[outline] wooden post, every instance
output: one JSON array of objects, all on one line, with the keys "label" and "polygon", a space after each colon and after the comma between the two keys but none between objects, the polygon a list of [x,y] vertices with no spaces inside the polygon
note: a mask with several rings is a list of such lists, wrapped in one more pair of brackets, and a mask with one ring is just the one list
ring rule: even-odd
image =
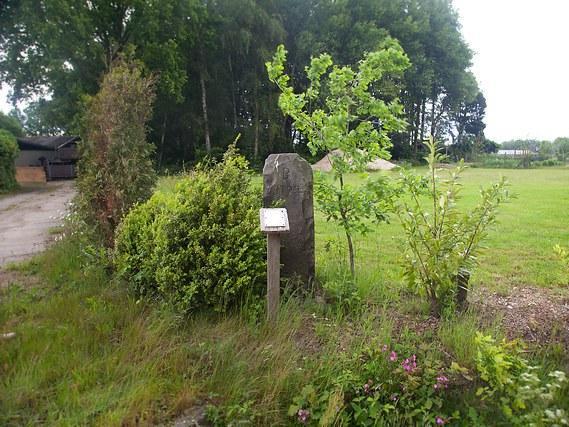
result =
[{"label": "wooden post", "polygon": [[285,233],[290,231],[288,217],[286,209],[282,208],[265,208],[260,210],[260,217],[261,229],[267,236],[267,318],[269,322],[276,322],[279,306],[280,292],[280,233]]},{"label": "wooden post", "polygon": [[280,235],[277,233],[268,233],[267,236],[267,318],[270,323],[276,321],[279,306],[280,292]]}]

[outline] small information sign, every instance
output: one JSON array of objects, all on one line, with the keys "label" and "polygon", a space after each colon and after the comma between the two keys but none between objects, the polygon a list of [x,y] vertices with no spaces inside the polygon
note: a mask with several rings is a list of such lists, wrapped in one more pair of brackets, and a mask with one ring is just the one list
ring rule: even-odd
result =
[{"label": "small information sign", "polygon": [[286,208],[261,208],[260,211],[260,221],[261,231],[268,233],[281,233],[290,231],[288,217]]}]

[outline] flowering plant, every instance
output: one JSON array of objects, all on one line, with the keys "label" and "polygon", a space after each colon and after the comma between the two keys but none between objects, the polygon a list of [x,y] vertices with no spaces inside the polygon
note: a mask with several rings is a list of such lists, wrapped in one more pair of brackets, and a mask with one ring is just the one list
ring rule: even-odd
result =
[{"label": "flowering plant", "polygon": [[450,383],[448,375],[440,363],[402,348],[392,348],[386,344],[370,346],[342,362],[343,370],[336,377],[335,381],[330,385],[329,376],[322,387],[311,385],[304,387],[300,395],[295,398],[289,410],[289,416],[293,417],[300,425],[330,425],[336,423],[348,425],[374,425],[387,421],[402,424],[443,425],[458,417],[458,412],[448,416],[444,409],[444,395]]}]

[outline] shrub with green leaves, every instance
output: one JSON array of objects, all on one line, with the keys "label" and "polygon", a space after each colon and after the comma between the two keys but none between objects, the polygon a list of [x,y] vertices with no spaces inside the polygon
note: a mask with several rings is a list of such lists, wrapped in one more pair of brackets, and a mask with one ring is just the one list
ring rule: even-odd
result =
[{"label": "shrub with green leaves", "polygon": [[147,200],[152,193],[152,188],[156,181],[156,175],[151,158],[153,147],[146,139],[147,129],[146,125],[151,116],[154,97],[154,79],[143,75],[143,71],[137,62],[120,62],[114,64],[110,72],[104,77],[99,93],[91,100],[85,119],[85,129],[81,146],[81,159],[79,164],[77,185],[79,192],[77,200],[78,210],[86,223],[96,229],[107,246],[112,247],[115,229],[123,217],[134,204]]},{"label": "shrub with green leaves", "polygon": [[117,231],[116,244],[116,264],[119,275],[129,283],[139,297],[160,297],[174,304],[182,311],[187,312],[200,307],[210,307],[219,312],[223,312],[247,293],[251,292],[260,293],[263,288],[265,273],[265,241],[258,224],[258,213],[261,203],[261,194],[252,187],[246,160],[232,146],[224,156],[223,161],[210,169],[199,167],[177,185],[175,191],[167,194],[157,193],[147,202],[136,207],[127,215]]},{"label": "shrub with green leaves", "polygon": [[18,155],[18,146],[15,137],[9,132],[5,130],[0,130],[0,192],[4,192],[9,191],[17,187],[17,184],[15,176],[16,172],[15,167],[15,160]]},{"label": "shrub with green leaves", "polygon": [[559,371],[549,372],[545,379],[538,376],[539,368],[531,365],[525,359],[520,356],[521,348],[518,342],[514,341],[508,342],[504,340],[498,345],[492,337],[478,333],[476,337],[477,351],[476,363],[479,374],[485,385],[477,390],[477,395],[499,405],[502,412],[510,425],[522,426],[537,425],[569,425],[569,415],[560,405],[562,397],[559,392],[567,381],[565,372]]},{"label": "shrub with green leaves", "polygon": [[448,178],[444,179],[439,176],[438,164],[444,157],[439,151],[435,142],[431,138],[426,144],[428,151],[427,161],[429,169],[425,176],[419,176],[411,172],[403,173],[401,183],[410,196],[402,201],[397,209],[406,238],[406,254],[405,275],[410,287],[426,293],[430,303],[432,313],[438,316],[442,314],[449,315],[457,308],[461,309],[465,308],[468,285],[472,270],[477,265],[477,256],[487,232],[488,227],[495,223],[497,207],[509,198],[507,181],[503,178],[488,188],[480,189],[480,201],[477,206],[462,212],[457,209],[457,202],[460,197],[461,185],[459,179],[464,167],[462,162],[453,170],[448,170]]}]

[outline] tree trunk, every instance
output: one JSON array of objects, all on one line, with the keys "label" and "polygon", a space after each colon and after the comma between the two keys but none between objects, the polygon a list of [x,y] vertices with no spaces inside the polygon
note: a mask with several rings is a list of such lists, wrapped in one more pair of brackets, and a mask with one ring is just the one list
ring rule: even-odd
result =
[{"label": "tree trunk", "polygon": [[[274,122],[272,118],[271,112],[269,110],[267,118],[268,126],[268,139],[267,143],[269,152],[273,152],[274,150],[273,134],[274,130],[273,131],[272,126],[274,126]],[[274,105],[273,102],[272,92],[269,92],[268,101],[268,105],[270,106]]]},{"label": "tree trunk", "polygon": [[419,143],[422,141],[420,129],[421,125],[421,106],[420,103],[417,107],[414,120],[415,122],[416,134],[415,132],[417,143]]},{"label": "tree trunk", "polygon": [[352,237],[349,232],[346,231],[346,235],[348,244],[349,255],[350,269],[352,278],[356,277],[355,276],[355,256],[353,244]]},{"label": "tree trunk", "polygon": [[464,270],[460,270],[457,275],[456,278],[457,289],[455,298],[457,310],[461,312],[465,311],[468,305],[467,302],[468,286],[470,278],[470,273]]},{"label": "tree trunk", "polygon": [[348,244],[349,256],[350,269],[352,278],[356,277],[355,276],[355,256],[353,244],[352,237],[347,226],[348,222],[345,210],[342,207],[342,191],[344,187],[343,177],[340,175],[339,179],[340,187],[340,192],[338,195],[338,203],[340,210],[340,214],[344,228]]},{"label": "tree trunk", "polygon": [[211,152],[211,146],[209,126],[208,116],[207,109],[207,102],[206,89],[204,73],[203,69],[200,73],[200,81],[201,91],[202,107],[204,123],[205,145],[206,150],[207,154]]},{"label": "tree trunk", "polygon": [[433,96],[431,110],[431,130],[430,130],[432,138],[434,139],[435,137],[436,131],[436,127],[435,108],[436,101],[435,100],[435,96]]},{"label": "tree trunk", "polygon": [[235,89],[235,85],[233,71],[231,55],[228,55],[228,62],[231,79],[231,94],[232,98],[233,116],[233,129],[237,129],[237,109],[236,102]]},{"label": "tree trunk", "polygon": [[424,133],[425,129],[425,120],[426,108],[425,104],[426,104],[425,100],[423,97],[421,104],[421,116],[420,133],[420,137],[421,141],[424,141],[425,137]]},{"label": "tree trunk", "polygon": [[160,144],[160,150],[159,155],[158,166],[159,170],[162,165],[164,148],[165,137],[167,120],[167,115],[165,114],[164,116],[162,130]]},{"label": "tree trunk", "polygon": [[260,113],[259,109],[258,92],[256,84],[254,93],[255,99],[255,118],[254,141],[254,148],[253,153],[254,159],[258,159],[259,155],[259,131],[260,119],[259,117]]}]

